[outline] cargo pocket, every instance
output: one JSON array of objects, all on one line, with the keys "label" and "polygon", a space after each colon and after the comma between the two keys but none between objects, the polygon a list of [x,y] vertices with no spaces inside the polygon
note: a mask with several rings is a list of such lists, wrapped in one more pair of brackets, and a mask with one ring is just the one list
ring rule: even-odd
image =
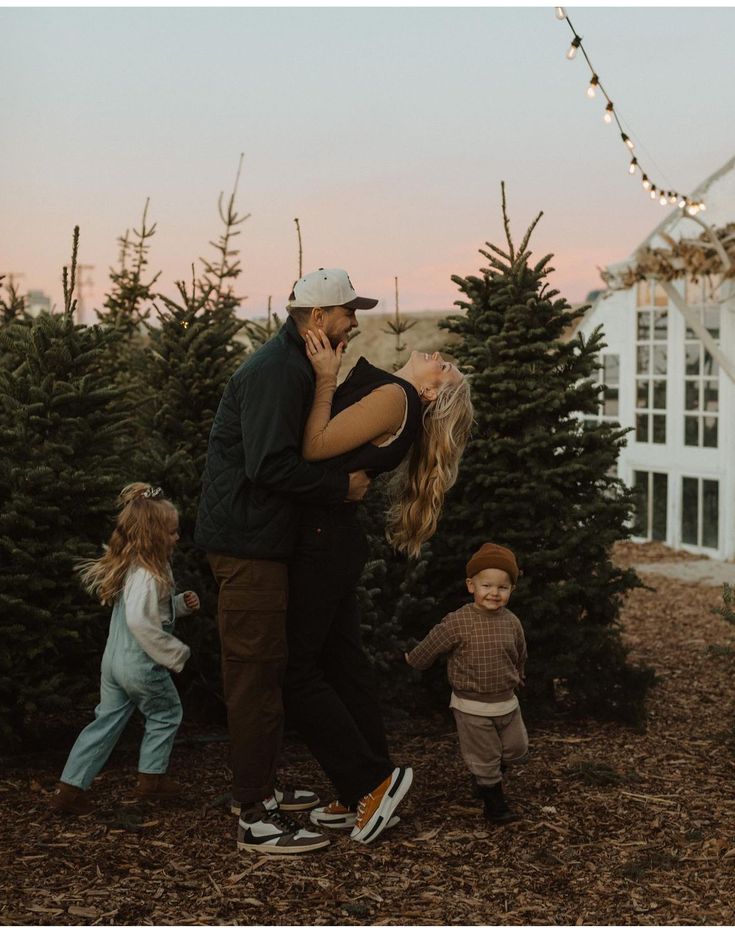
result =
[{"label": "cargo pocket", "polygon": [[221,596],[220,636],[223,660],[230,661],[263,662],[285,661],[287,652],[285,627],[287,598],[284,591],[248,591],[229,591]]}]

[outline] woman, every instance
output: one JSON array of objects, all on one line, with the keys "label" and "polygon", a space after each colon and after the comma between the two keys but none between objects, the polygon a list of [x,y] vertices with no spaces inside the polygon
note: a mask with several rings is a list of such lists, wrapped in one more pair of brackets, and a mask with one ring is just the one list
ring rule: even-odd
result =
[{"label": "woman", "polygon": [[[392,813],[412,784],[411,768],[394,767],[390,758],[369,662],[362,648],[355,590],[369,550],[353,504],[330,506],[304,506],[298,543],[289,568],[288,663],[283,693],[289,717],[336,788],[338,800],[312,811],[310,820],[321,827],[351,829],[352,838],[366,844],[394,822]],[[390,485],[391,504],[387,520],[387,536],[395,548],[417,558],[422,543],[434,534],[446,491],[454,484],[472,419],[469,385],[459,370],[438,354],[413,352],[405,365],[394,374],[380,370],[361,358],[340,388],[336,388],[343,347],[333,350],[325,333],[310,329],[305,333],[307,356],[315,369],[316,393],[305,429],[302,453],[307,460],[326,460],[345,472],[365,469],[372,476],[398,469]]]}]

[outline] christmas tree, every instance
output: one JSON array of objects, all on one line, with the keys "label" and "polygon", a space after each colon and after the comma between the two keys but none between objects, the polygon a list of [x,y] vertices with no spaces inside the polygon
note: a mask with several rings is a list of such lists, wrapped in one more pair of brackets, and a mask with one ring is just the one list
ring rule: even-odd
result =
[{"label": "christmas tree", "polygon": [[148,225],[148,200],[146,202],[140,227],[119,237],[119,257],[117,267],[110,269],[110,289],[104,300],[103,309],[95,311],[100,324],[114,331],[116,336],[100,360],[100,377],[125,389],[120,401],[129,420],[131,443],[125,455],[128,481],[138,480],[148,467],[149,418],[140,411],[151,404],[152,396],[146,373],[150,364],[149,339],[145,324],[152,311],[155,295],[154,286],[160,274],[147,274],[151,242],[156,230],[156,224]]},{"label": "christmas tree", "polygon": [[219,648],[215,632],[216,594],[211,573],[204,554],[193,546],[193,532],[210,430],[224,387],[249,350],[246,338],[238,337],[247,324],[236,315],[243,299],[235,293],[235,283],[242,270],[234,240],[247,216],[238,215],[235,205],[240,170],[226,205],[220,195],[219,212],[224,228],[215,246],[215,259],[202,259],[203,270],[198,278],[193,268],[191,283],[177,282],[178,299],[158,294],[162,307],[154,324],[148,323],[149,349],[142,394],[148,398],[140,410],[146,434],[147,460],[141,461],[139,478],[160,484],[180,510],[180,541],[175,556],[175,576],[181,588],[196,589],[202,601],[202,617],[210,616],[210,621],[191,621],[182,627],[182,636],[192,647],[192,659],[185,670],[184,687],[196,681],[211,693],[219,674]]},{"label": "christmas tree", "polygon": [[24,297],[19,293],[17,288],[12,280],[5,282],[5,275],[0,275],[0,325],[6,325],[10,323],[28,318]]},{"label": "christmas tree", "polygon": [[118,267],[110,270],[111,289],[104,301],[104,309],[97,312],[98,319],[107,325],[124,330],[127,338],[132,340],[142,332],[143,324],[150,316],[152,302],[155,294],[153,288],[160,274],[156,273],[149,280],[145,280],[152,238],[155,234],[156,224],[148,226],[148,214],[149,200],[146,199],[140,229],[134,229],[131,237],[129,228],[118,240],[119,248]]},{"label": "christmas tree", "polygon": [[116,339],[115,331],[75,324],[74,290],[78,233],[76,228],[70,276],[64,268],[64,313],[40,315],[31,321],[11,322],[0,329],[0,347],[7,362],[0,370],[0,532],[0,730],[6,736],[22,734],[48,716],[74,706],[97,686],[99,659],[107,629],[107,610],[94,603],[82,589],[74,570],[77,559],[97,556],[112,527],[114,499],[122,485],[121,468],[128,424],[119,402],[122,391],[99,378],[100,360]]},{"label": "christmas tree", "polygon": [[503,189],[503,215],[507,244],[504,249],[489,244],[481,253],[487,261],[479,276],[453,277],[464,297],[456,302],[466,313],[451,317],[443,326],[462,339],[451,351],[471,378],[476,425],[462,462],[458,483],[447,499],[437,535],[432,542],[428,576],[440,616],[467,600],[463,568],[470,555],[488,540],[514,549],[523,572],[509,606],[524,623],[529,649],[527,693],[535,703],[635,721],[642,718],[644,695],[653,673],[630,665],[621,639],[619,614],[625,592],[641,584],[633,570],[616,568],[609,557],[614,541],[627,537],[632,510],[631,494],[613,473],[625,432],[616,423],[584,421],[598,412],[599,388],[593,380],[603,342],[600,329],[588,337],[564,338],[569,325],[587,309],[574,310],[548,285],[550,255],[533,264],[528,244],[540,213],[517,248],[513,245]]}]

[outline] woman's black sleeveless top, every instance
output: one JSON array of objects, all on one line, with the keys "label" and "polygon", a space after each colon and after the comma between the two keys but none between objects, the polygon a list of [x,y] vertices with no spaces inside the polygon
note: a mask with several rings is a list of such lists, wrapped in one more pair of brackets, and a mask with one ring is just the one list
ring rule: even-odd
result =
[{"label": "woman's black sleeveless top", "polygon": [[418,393],[412,384],[393,374],[374,367],[362,356],[334,394],[332,406],[332,417],[357,402],[377,388],[388,383],[396,383],[404,389],[408,405],[405,425],[400,435],[387,445],[383,447],[368,443],[329,460],[329,464],[335,466],[345,473],[365,469],[371,477],[394,469],[399,465],[414,443],[422,426],[422,404]]}]

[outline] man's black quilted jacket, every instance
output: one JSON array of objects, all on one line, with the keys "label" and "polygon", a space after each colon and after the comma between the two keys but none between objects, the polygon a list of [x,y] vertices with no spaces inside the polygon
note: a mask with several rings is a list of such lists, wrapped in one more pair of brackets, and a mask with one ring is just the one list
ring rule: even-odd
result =
[{"label": "man's black quilted jacket", "polygon": [[210,434],[195,533],[195,543],[206,551],[238,557],[282,560],[290,556],[295,540],[298,503],[340,503],[346,499],[350,478],[324,463],[304,462],[300,452],[303,432],[314,394],[314,374],[293,319],[289,318],[278,334],[247,359],[232,376],[225,389]]}]

